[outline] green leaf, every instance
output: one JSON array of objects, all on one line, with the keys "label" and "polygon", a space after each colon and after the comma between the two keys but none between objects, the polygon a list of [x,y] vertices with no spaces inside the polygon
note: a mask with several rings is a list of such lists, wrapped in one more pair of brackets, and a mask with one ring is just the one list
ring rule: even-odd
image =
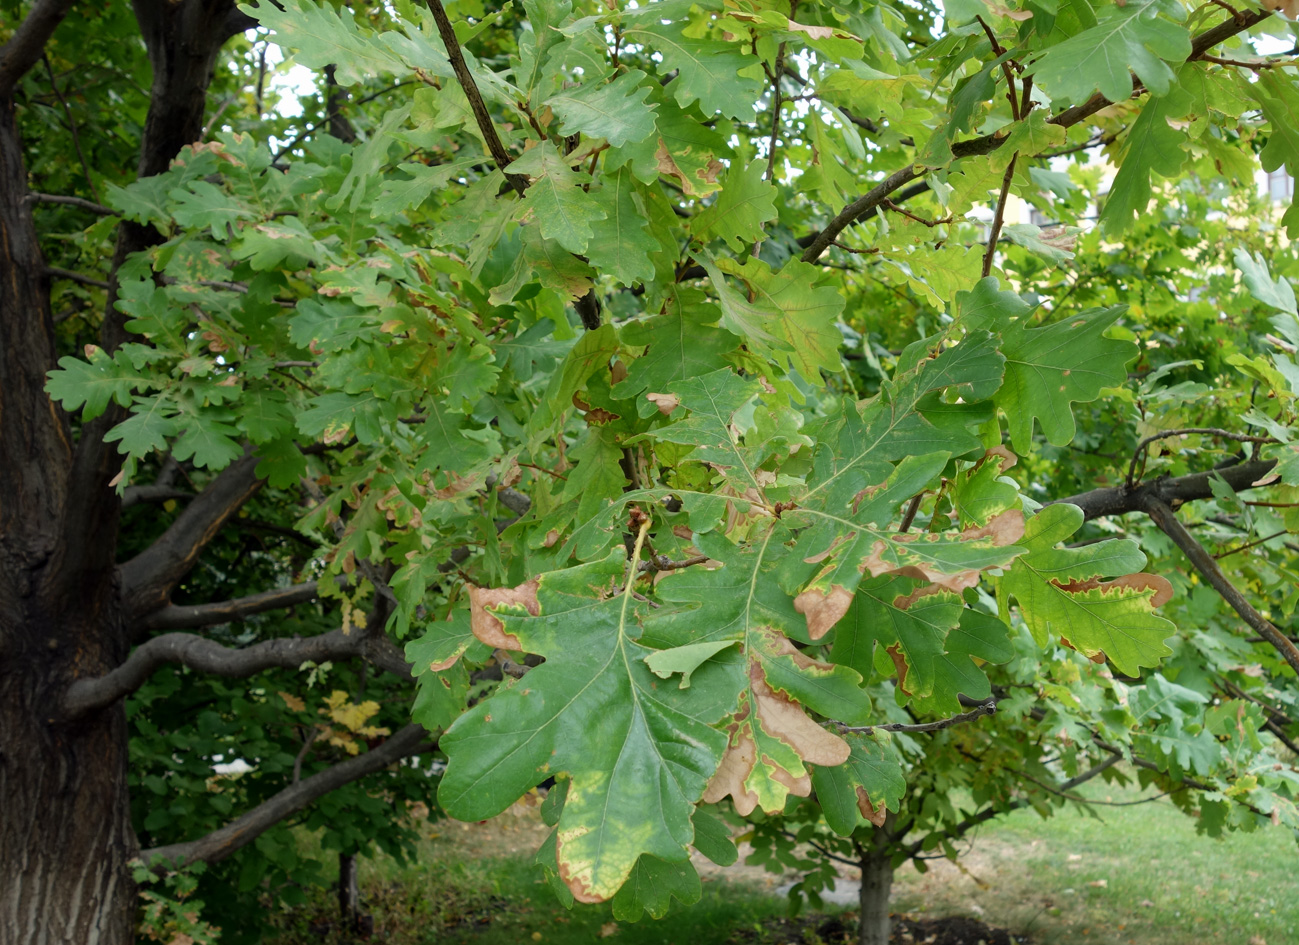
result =
[{"label": "green leaf", "polygon": [[[742,264],[726,258],[702,262],[721,300],[722,314],[721,326],[745,339],[749,346],[793,367],[808,382],[821,383],[820,371],[838,372],[842,370],[839,351],[843,338],[836,325],[844,306],[844,298],[815,267],[794,259],[775,272],[762,260],[750,257]],[[725,282],[722,271],[738,277],[746,284],[748,294],[739,293]]]},{"label": "green leaf", "polygon": [[997,293],[995,277],[983,280],[975,290],[957,301],[966,325],[999,331],[1002,336],[1001,350],[1005,357],[1005,381],[994,400],[1007,416],[1012,444],[1017,453],[1026,454],[1031,448],[1033,423],[1036,418],[1048,442],[1062,447],[1072,439],[1075,428],[1071,403],[1094,401],[1105,387],[1121,386],[1127,379],[1126,364],[1138,354],[1133,342],[1105,338],[1103,332],[1125,312],[1123,306],[1087,311],[1041,328],[1028,327],[1030,308],[1011,293]]},{"label": "green leaf", "polygon": [[224,468],[243,454],[243,449],[234,438],[239,433],[235,427],[201,412],[190,415],[187,419],[184,431],[173,446],[173,455],[179,461],[193,459],[194,465],[216,471]]},{"label": "green leaf", "polygon": [[695,643],[653,652],[644,658],[647,665],[658,677],[666,679],[675,674],[681,674],[680,688],[689,688],[691,674],[703,664],[722,650],[730,646],[736,641],[727,640]]},{"label": "green leaf", "polygon": [[[601,589],[619,586],[628,575],[625,551],[618,549],[606,559],[563,571],[550,572],[499,599],[511,601],[492,611],[476,604],[474,621],[498,621],[523,649],[547,657],[524,680],[475,705],[440,740],[449,764],[439,789],[439,800],[450,815],[465,820],[485,819],[503,811],[523,793],[552,774],[566,773],[573,779],[559,822],[557,858],[560,875],[577,900],[589,902],[610,899],[630,876],[639,858],[646,853],[671,863],[684,861],[693,835],[692,810],[721,759],[727,737],[713,727],[731,707],[715,685],[664,687],[643,662],[650,651],[639,643],[630,596],[603,597]],[[700,675],[718,671],[704,666]]]},{"label": "green leaf", "polygon": [[900,755],[886,734],[850,734],[845,737],[851,749],[848,761],[840,766],[815,768],[812,773],[812,783],[827,824],[840,836],[849,836],[860,826],[870,823],[878,825],[883,824],[885,810],[897,811],[906,788]]},{"label": "green leaf", "polygon": [[1073,505],[1055,505],[1045,508],[1030,520],[1023,543],[1031,552],[1017,559],[1002,581],[1002,590],[1018,599],[1021,612],[1038,645],[1045,646],[1051,632],[1089,658],[1108,659],[1126,675],[1138,675],[1142,666],[1155,666],[1172,651],[1162,642],[1176,631],[1173,623],[1152,613],[1155,606],[1173,595],[1168,581],[1156,575],[1139,573],[1146,559],[1133,540],[1108,540],[1076,549],[1056,548],[1056,544],[1074,533],[1083,523],[1083,512]]},{"label": "green leaf", "polygon": [[140,379],[119,373],[119,366],[105,354],[98,352],[89,362],[73,357],[64,357],[59,360],[59,369],[50,372],[44,389],[52,398],[61,402],[64,409],[70,412],[82,407],[82,421],[87,422],[103,414],[111,401],[123,407],[130,406],[132,393]]},{"label": "green leaf", "polygon": [[579,132],[593,138],[604,138],[614,147],[641,142],[655,132],[655,105],[644,102],[651,88],[641,85],[646,76],[638,70],[629,70],[610,83],[599,81],[585,84],[551,97],[546,102],[561,120],[560,132],[566,136]]},{"label": "green leaf", "polygon": [[677,69],[679,74],[668,89],[683,108],[698,100],[707,117],[718,111],[730,118],[752,118],[753,106],[763,84],[757,77],[739,75],[741,71],[759,65],[756,58],[741,51],[739,44],[687,37],[681,24],[639,23],[623,31],[624,41],[644,44],[661,54],[665,70]]},{"label": "green leaf", "polygon": [[1125,102],[1134,91],[1130,69],[1155,96],[1166,95],[1174,80],[1174,72],[1165,60],[1179,63],[1191,54],[1190,33],[1180,23],[1186,19],[1186,10],[1178,0],[1144,0],[1108,8],[1099,16],[1097,24],[1048,49],[1034,68],[1035,81],[1054,98],[1081,104],[1097,89],[1112,102]]},{"label": "green leaf", "polygon": [[715,816],[702,807],[697,807],[692,818],[695,830],[694,846],[701,853],[714,863],[721,866],[730,866],[738,860],[738,850],[726,822]]},{"label": "green leaf", "polygon": [[[728,355],[740,345],[740,339],[730,332],[710,325],[720,318],[720,310],[697,289],[678,285],[666,301],[664,313],[649,319],[624,325],[619,332],[625,345],[647,347],[642,354],[630,362],[626,378],[613,387],[613,395],[620,398],[667,391],[673,383],[707,374],[726,367]],[[651,401],[643,400],[639,413],[647,417],[657,409]]]},{"label": "green leaf", "polygon": [[755,160],[746,167],[732,165],[722,182],[722,189],[711,204],[694,217],[691,223],[692,232],[701,239],[722,239],[733,251],[740,252],[764,238],[763,225],[777,217],[775,204],[776,188],[764,179],[765,161]]},{"label": "green leaf", "polygon": [[1121,153],[1121,165],[1113,181],[1101,215],[1101,223],[1107,234],[1119,234],[1131,226],[1134,219],[1146,213],[1152,195],[1150,176],[1152,172],[1171,179],[1180,172],[1188,157],[1184,147],[1188,140],[1186,133],[1172,126],[1169,120],[1182,118],[1192,107],[1191,96],[1179,87],[1174,87],[1165,97],[1149,99],[1129,131]]},{"label": "green leaf", "polygon": [[[318,70],[334,67],[336,80],[345,86],[360,83],[368,76],[406,74],[407,66],[400,57],[370,33],[359,28],[350,14],[345,17],[331,5],[324,5],[308,0],[280,0],[280,2],[240,6],[241,10],[273,31],[277,42],[297,50],[295,58],[301,65]],[[449,69],[449,64],[443,56],[443,64]],[[421,63],[427,70],[431,64]],[[437,74],[448,74],[432,69]]]},{"label": "green leaf", "polygon": [[640,858],[628,879],[612,900],[613,917],[620,921],[637,922],[645,912],[657,920],[668,913],[672,897],[684,905],[692,905],[701,898],[702,888],[698,873],[691,862],[666,862],[656,857],[647,855]]},{"label": "green leaf", "polygon": [[605,211],[580,187],[589,177],[573,171],[551,143],[543,142],[513,162],[506,170],[511,173],[528,175],[533,178],[521,205],[533,215],[543,237],[555,240],[571,253],[583,253],[592,236],[592,223],[605,217]]},{"label": "green leaf", "polygon": [[649,254],[660,252],[661,247],[649,231],[646,213],[632,172],[626,166],[603,178],[603,186],[594,195],[594,201],[605,215],[592,223],[592,236],[587,252],[591,264],[599,271],[612,275],[625,286],[651,280],[656,272]]},{"label": "green leaf", "polygon": [[653,431],[652,436],[658,441],[675,443],[696,447],[692,457],[722,470],[728,477],[738,480],[747,488],[760,488],[744,449],[740,445],[732,426],[733,415],[757,395],[757,382],[740,378],[733,369],[726,368],[701,376],[684,379],[669,386],[669,392],[676,395],[681,405],[689,412],[689,416]]}]

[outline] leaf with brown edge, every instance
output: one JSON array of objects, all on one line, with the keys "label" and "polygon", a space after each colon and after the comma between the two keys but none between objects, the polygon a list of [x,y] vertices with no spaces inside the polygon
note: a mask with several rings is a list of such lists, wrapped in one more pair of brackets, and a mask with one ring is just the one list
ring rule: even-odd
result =
[{"label": "leaf with brown edge", "polygon": [[850,734],[845,737],[850,749],[849,759],[840,766],[815,768],[812,773],[812,782],[828,826],[841,836],[847,836],[864,823],[881,826],[889,811],[897,811],[906,788],[901,759],[888,733]]},{"label": "leaf with brown edge", "polygon": [[621,545],[606,558],[564,570],[550,571],[514,589],[491,589],[477,610],[501,623],[499,631],[546,660],[517,681],[502,687],[461,715],[439,741],[449,760],[438,793],[447,814],[462,820],[482,820],[499,813],[547,777],[566,774],[570,782],[556,832],[557,871],[574,897],[585,902],[608,900],[625,883],[643,854],[671,863],[686,862],[693,837],[692,812],[723,757],[727,738],[717,727],[734,711],[742,681],[737,659],[718,656],[695,669],[690,689],[663,683],[643,661],[653,651],[639,643],[641,613],[632,596],[614,591],[626,583],[630,565]]},{"label": "leaf with brown edge", "polygon": [[1001,664],[1012,657],[1005,625],[994,617],[965,607],[959,594],[912,576],[886,576],[863,583],[848,614],[837,629],[831,657],[867,675],[874,669],[885,676],[896,673],[899,691],[908,697],[913,706],[923,711],[946,714],[962,711],[959,694],[980,700],[992,694],[989,682],[978,661]]},{"label": "leaf with brown edge", "polygon": [[1051,633],[1068,639],[1071,646],[1090,658],[1104,655],[1125,675],[1138,675],[1142,666],[1153,667],[1172,651],[1162,642],[1176,631],[1173,623],[1155,614],[1153,609],[1172,598],[1172,585],[1161,576],[1140,572],[1146,559],[1134,541],[1110,540],[1074,549],[1053,547],[1074,533],[1083,524],[1083,511],[1072,505],[1047,506],[1031,519],[1023,543],[1030,552],[1017,559],[1001,582],[1000,593],[1017,599],[1022,615],[1039,646],[1046,646]]},{"label": "leaf with brown edge", "polygon": [[[795,606],[806,617],[810,637],[820,639],[847,611],[862,580],[892,575],[909,575],[956,592],[977,584],[983,571],[1009,563],[1021,550],[1014,546],[1025,529],[1021,511],[1008,509],[992,517],[985,525],[960,532],[912,532],[897,535],[887,530],[901,506],[933,482],[947,464],[948,455],[940,453],[903,459],[884,482],[858,491],[851,499],[850,518],[805,509],[796,510],[814,523],[798,539],[795,562],[784,569],[787,582],[805,586],[795,599]],[[821,564],[821,569],[807,581],[802,565]]]},{"label": "leaf with brown edge", "polygon": [[[722,566],[709,570],[693,568],[664,575],[656,589],[663,606],[647,615],[642,641],[661,649],[731,640],[742,643],[742,659],[737,663],[740,705],[728,724],[728,748],[704,798],[710,802],[731,795],[739,811],[761,808],[769,813],[783,808],[787,795],[806,796],[810,789],[808,765],[839,764],[848,752],[842,739],[813,719],[812,713],[857,724],[867,719],[870,704],[855,670],[809,657],[793,645],[788,636],[799,632],[804,621],[773,578],[766,558],[784,555],[788,529],[774,521],[762,543],[745,551],[713,532],[695,535],[698,550]],[[735,660],[729,650],[721,650],[713,660]]]},{"label": "leaf with brown edge", "polygon": [[489,646],[517,652],[524,648],[516,636],[505,632],[503,623],[491,610],[499,606],[510,605],[522,608],[534,617],[539,614],[537,596],[538,582],[535,578],[513,588],[483,588],[468,584],[470,602],[471,628],[474,636]]},{"label": "leaf with brown edge", "polygon": [[408,662],[412,664],[412,672],[417,676],[427,672],[437,673],[449,669],[467,654],[473,659],[483,659],[491,649],[477,639],[471,628],[471,616],[467,609],[457,608],[444,620],[430,620],[423,636],[408,642],[405,648],[405,655]]}]

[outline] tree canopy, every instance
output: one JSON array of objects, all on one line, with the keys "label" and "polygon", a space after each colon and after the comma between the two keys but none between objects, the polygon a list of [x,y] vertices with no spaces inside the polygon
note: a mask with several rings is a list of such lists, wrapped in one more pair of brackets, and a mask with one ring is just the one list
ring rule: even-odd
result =
[{"label": "tree canopy", "polygon": [[[728,819],[751,818],[760,852],[810,871],[801,890],[814,896],[827,871],[793,847],[887,865],[940,849],[991,815],[1029,803],[1045,814],[1123,759],[1173,794],[1202,830],[1297,827],[1295,569],[1299,315],[1291,285],[1299,211],[1259,194],[1256,176],[1299,174],[1299,86],[1289,9],[1217,1],[948,3],[817,0],[529,0],[492,9],[481,3],[137,2],[134,13],[41,0],[17,12],[0,57],[4,210],[12,288],[4,290],[4,550],[16,573],[0,597],[6,728],[48,698],[43,739],[107,746],[134,783],[117,797],[113,874],[138,855],[155,873],[235,858],[218,879],[243,890],[308,869],[286,831],[295,822],[332,829],[337,851],[403,847],[405,801],[423,798],[459,820],[491,818],[545,781],[551,836],[537,858],[567,901],[607,901],[629,919],[699,896],[690,850],[731,861]],[[277,113],[266,96],[289,66],[310,71],[296,116]],[[84,921],[126,929],[121,893],[106,893]],[[216,755],[249,759],[254,771],[206,789]],[[439,777],[398,759],[433,753],[446,764]],[[0,766],[0,793],[33,790]]]}]

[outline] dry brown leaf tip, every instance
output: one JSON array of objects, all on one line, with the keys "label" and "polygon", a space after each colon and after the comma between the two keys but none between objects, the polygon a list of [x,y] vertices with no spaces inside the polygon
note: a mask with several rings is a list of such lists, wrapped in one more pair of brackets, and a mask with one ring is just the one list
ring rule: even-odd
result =
[{"label": "dry brown leaf tip", "polygon": [[535,578],[513,588],[481,588],[469,584],[471,630],[476,638],[490,646],[513,651],[522,651],[522,646],[518,638],[504,630],[504,623],[489,609],[504,605],[521,605],[531,616],[537,616],[540,612],[537,596],[539,580]]},{"label": "dry brown leaf tip", "polygon": [[862,816],[876,827],[882,827],[887,816],[887,808],[882,804],[877,807],[873,804],[864,787],[858,785],[856,788],[858,808]]},{"label": "dry brown leaf tip", "polygon": [[819,640],[846,614],[853,600],[853,594],[841,586],[836,584],[827,591],[811,588],[800,593],[794,600],[794,609],[805,616],[810,637],[814,640]]},{"label": "dry brown leaf tip", "polygon": [[652,392],[645,395],[647,400],[654,403],[660,413],[664,415],[669,415],[679,406],[680,400],[676,395],[664,393],[654,393]]},{"label": "dry brown leaf tip", "polygon": [[850,755],[850,747],[844,739],[822,727],[809,718],[803,708],[782,694],[771,689],[762,676],[760,667],[753,665],[750,670],[751,688],[754,697],[757,721],[766,733],[785,742],[807,763],[834,766],[844,763]]}]

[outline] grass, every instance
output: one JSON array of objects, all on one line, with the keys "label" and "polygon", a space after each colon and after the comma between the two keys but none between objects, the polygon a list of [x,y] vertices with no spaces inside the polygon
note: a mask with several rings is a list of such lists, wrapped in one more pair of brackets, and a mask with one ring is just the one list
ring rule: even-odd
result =
[{"label": "grass", "polygon": [[[1099,819],[1072,812],[1044,821],[1029,810],[1018,811],[981,833],[964,862],[968,876],[947,864],[925,877],[908,868],[899,873],[893,896],[895,909],[932,914],[969,913],[992,925],[1023,933],[1041,945],[1283,945],[1299,941],[1299,847],[1288,830],[1228,834],[1222,841],[1194,834],[1193,823],[1166,799],[1130,806],[1094,806]],[[1087,793],[1092,799],[1123,803],[1139,799],[1138,792],[1097,785]]]},{"label": "grass", "polygon": [[[983,828],[959,868],[940,859],[923,876],[909,867],[899,871],[894,888],[894,909],[918,918],[960,914],[1027,936],[1038,945],[1282,945],[1299,941],[1299,848],[1288,831],[1267,830],[1215,840],[1193,834],[1193,824],[1165,799],[1133,806],[1096,806],[1097,818],[1070,811],[1045,822],[1026,810]],[[405,867],[383,857],[363,862],[361,881],[366,909],[374,915],[378,939],[398,945],[527,945],[531,942],[571,945],[611,940],[619,945],[716,945],[797,941],[778,926],[787,904],[773,892],[776,880],[748,867],[706,880],[702,901],[661,921],[614,922],[609,905],[564,910],[531,864],[531,854],[545,834],[534,811],[515,809],[487,825],[430,823],[416,863]],[[266,941],[278,945],[347,940],[321,927],[335,916],[332,893],[321,890],[307,907],[274,918],[280,934]],[[1089,785],[1093,799],[1122,803],[1140,799],[1136,791]]]}]

